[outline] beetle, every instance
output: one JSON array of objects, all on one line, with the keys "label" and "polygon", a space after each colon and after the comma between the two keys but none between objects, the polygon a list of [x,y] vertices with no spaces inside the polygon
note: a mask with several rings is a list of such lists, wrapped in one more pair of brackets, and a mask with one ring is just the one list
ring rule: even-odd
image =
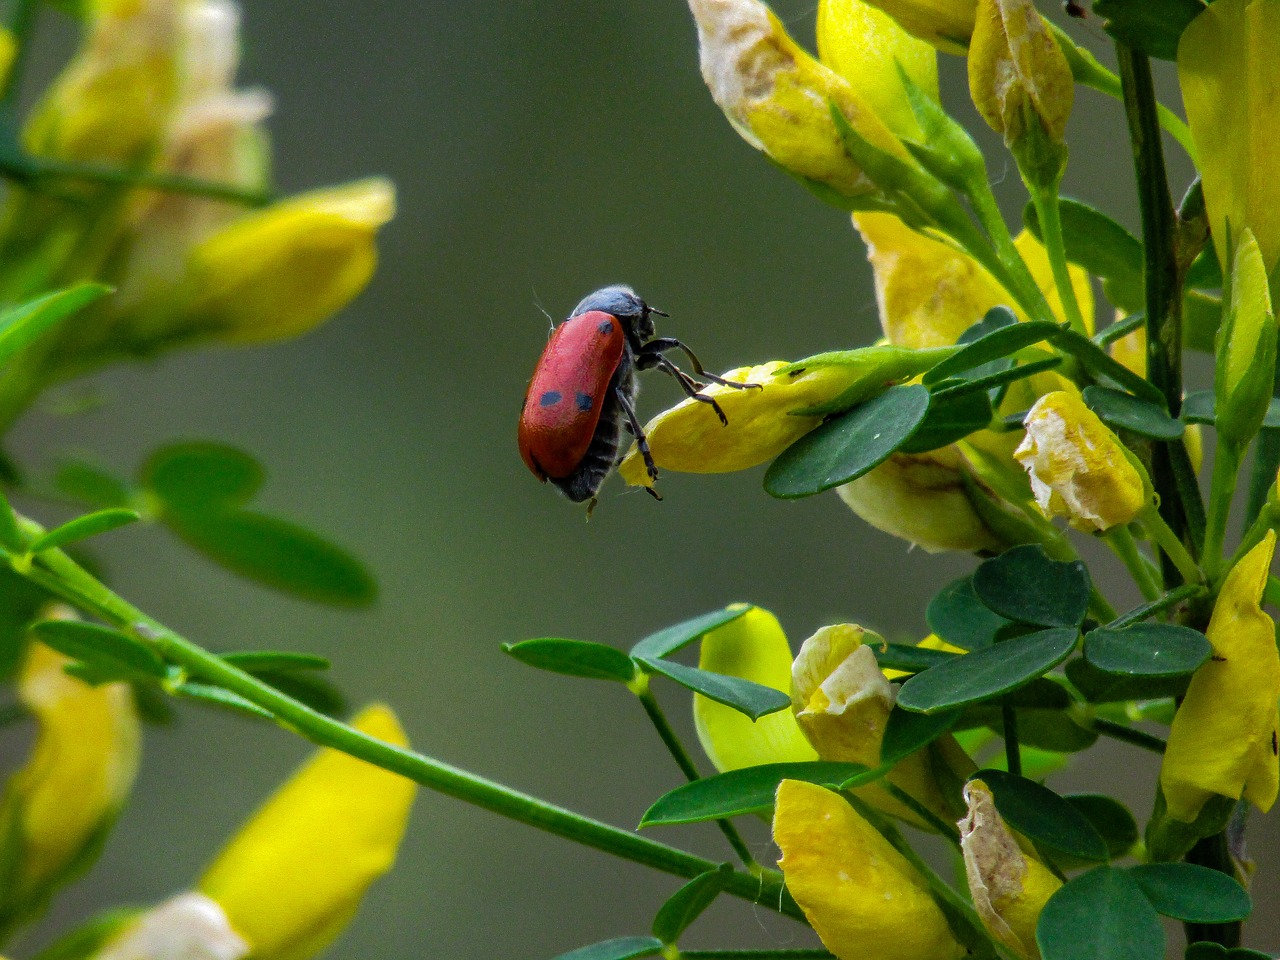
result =
[{"label": "beetle", "polygon": [[[578,304],[567,319],[553,330],[527,388],[518,429],[518,446],[525,463],[540,481],[549,481],[573,502],[590,501],[588,512],[594,507],[598,490],[623,455],[622,430],[626,429],[635,439],[651,480],[659,475],[633,403],[637,393],[636,371],[657,368],[673,376],[688,396],[711,406],[724,426],[728,419],[714,398],[699,393],[706,385],[688,375],[664,355],[675,348],[684,353],[698,377],[738,389],[753,385],[733,383],[706,372],[697,357],[677,338],[656,337],[653,316],[669,315],[647,304],[627,285],[611,285],[591,293]],[[659,494],[649,486],[648,491],[658,500]]]}]

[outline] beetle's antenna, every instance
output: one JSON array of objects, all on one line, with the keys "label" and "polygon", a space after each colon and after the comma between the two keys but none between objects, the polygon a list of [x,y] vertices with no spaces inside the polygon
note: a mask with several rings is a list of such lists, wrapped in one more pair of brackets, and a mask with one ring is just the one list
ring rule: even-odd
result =
[{"label": "beetle's antenna", "polygon": [[542,304],[535,286],[533,289],[533,296],[534,304],[539,311],[546,317],[549,323],[549,333],[555,328],[555,321]]}]

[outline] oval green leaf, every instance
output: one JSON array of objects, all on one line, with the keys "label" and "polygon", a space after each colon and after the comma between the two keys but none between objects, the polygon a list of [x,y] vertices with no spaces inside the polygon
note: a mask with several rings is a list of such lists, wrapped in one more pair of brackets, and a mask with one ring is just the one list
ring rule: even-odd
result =
[{"label": "oval green leaf", "polygon": [[59,463],[53,478],[53,485],[60,492],[79,502],[99,508],[128,506],[133,500],[133,494],[127,482],[99,465],[80,459],[66,458]]},{"label": "oval green leaf", "polygon": [[1083,401],[1100,419],[1113,428],[1126,430],[1153,439],[1166,442],[1180,439],[1186,430],[1183,421],[1171,417],[1163,408],[1119,390],[1090,384],[1083,392]]},{"label": "oval green leaf", "polygon": [[775,498],[791,499],[813,495],[860,477],[884,461],[907,441],[925,419],[930,402],[929,391],[921,385],[892,387],[881,395],[826,422],[794,443],[773,461],[764,478],[764,489]]},{"label": "oval green leaf", "polygon": [[939,399],[931,404],[924,421],[912,436],[899,448],[901,452],[915,454],[927,452],[953,443],[989,426],[994,415],[990,396],[984,392],[965,393],[952,399]]},{"label": "oval green leaf", "polygon": [[1053,340],[1060,350],[1073,356],[1092,377],[1105,385],[1109,384],[1159,406],[1165,407],[1164,395],[1148,381],[1131,371],[1083,334],[1067,329],[1059,329]]},{"label": "oval green leaf", "polygon": [[185,515],[197,515],[228,512],[229,508],[245,505],[262,486],[265,475],[262,466],[248,453],[227,445],[210,442],[186,442],[163,446],[153,452],[142,468],[142,482],[164,505],[166,509]]},{"label": "oval green leaf", "polygon": [[30,630],[39,641],[70,658],[80,661],[92,668],[100,668],[105,671],[150,680],[165,679],[168,671],[163,660],[142,642],[116,629],[75,620],[44,620],[33,625]]},{"label": "oval green leaf", "polygon": [[1089,609],[1091,583],[1086,567],[1079,561],[1062,562],[1050,559],[1039,544],[1015,547],[981,564],[973,573],[973,590],[978,599],[992,611],[1010,620],[1046,627],[1078,627]]},{"label": "oval green leaf", "polygon": [[966,345],[963,349],[940,362],[923,375],[923,384],[932,385],[974,369],[992,361],[1005,358],[1025,348],[1050,339],[1062,329],[1057,324],[1046,321],[1030,321],[1000,326]]},{"label": "oval green leaf", "polygon": [[653,937],[623,937],[597,943],[559,955],[553,960],[632,960],[660,953],[663,946],[662,942]]},{"label": "oval green leaf", "polygon": [[1165,957],[1165,935],[1158,916],[1141,890],[1127,872],[1107,866],[1100,866],[1073,879],[1054,893],[1042,910],[1038,921],[1036,938],[1043,960],[1161,960]]},{"label": "oval green leaf", "polygon": [[1102,627],[1085,634],[1083,650],[1085,659],[1093,666],[1107,673],[1135,676],[1168,677],[1192,673],[1213,655],[1213,649],[1204,634],[1185,626],[1159,623],[1139,623],[1122,629]]},{"label": "oval green leaf", "polygon": [[633,657],[663,658],[683,648],[712,630],[733,621],[746,613],[750,606],[746,604],[736,604],[724,609],[710,612],[662,629],[643,638],[632,647],[630,652]]},{"label": "oval green leaf", "polygon": [[931,714],[908,711],[895,706],[889,714],[882,737],[880,749],[880,761],[882,765],[892,765],[946,733],[955,725],[960,716],[960,711],[947,711]]},{"label": "oval green leaf", "polygon": [[240,575],[266,586],[312,601],[343,606],[365,606],[373,602],[377,593],[375,581],[363,565],[348,552],[304,528],[280,519],[247,511],[179,516],[167,515],[163,519],[181,539],[216,563]]},{"label": "oval green leaf", "polygon": [[1227,923],[1247,919],[1253,907],[1250,896],[1233,877],[1207,867],[1184,862],[1142,864],[1128,869],[1129,874],[1141,889],[1158,913],[1188,923]]},{"label": "oval green leaf", "polygon": [[959,654],[923,647],[889,643],[883,644],[878,643],[871,645],[880,668],[917,673],[955,658]]},{"label": "oval green leaf", "polygon": [[971,651],[991,646],[999,630],[1011,622],[983,605],[974,592],[971,577],[965,576],[949,584],[932,597],[926,608],[926,621],[931,631],[952,645]]},{"label": "oval green leaf", "polygon": [[[1213,390],[1195,392],[1185,396],[1180,413],[1180,417],[1184,422],[1211,425],[1215,424],[1215,398]],[[1262,426],[1266,428],[1280,428],[1280,398],[1273,398],[1264,417]]]},{"label": "oval green leaf", "polygon": [[997,810],[1012,828],[1038,844],[1083,861],[1092,862],[1107,861],[1109,854],[1107,844],[1090,821],[1071,803],[1048,788],[1024,777],[997,770],[982,770],[969,779],[983,781],[992,792]]},{"label": "oval green leaf", "polygon": [[888,771],[887,765],[871,770],[861,764],[818,761],[769,764],[739,769],[684,784],[659,798],[644,814],[640,823],[640,827],[692,823],[772,810],[778,786],[783,779],[800,780],[832,788],[870,782]]},{"label": "oval green leaf", "polygon": [[705,910],[723,890],[727,879],[733,872],[732,864],[725,863],[694,878],[683,886],[665,902],[656,915],[652,927],[652,934],[665,944],[675,944],[680,936]]},{"label": "oval green leaf", "polygon": [[1022,686],[1051,669],[1067,657],[1074,648],[1078,635],[1074,628],[1059,628],[1040,631],[996,644],[992,647],[964,655],[958,655],[907,680],[899,692],[897,703],[905,709],[930,713],[991,699]]},{"label": "oval green leaf", "polygon": [[502,644],[503,651],[525,664],[539,669],[571,676],[627,683],[635,677],[635,665],[628,655],[614,648],[598,643],[568,639],[544,637],[532,639],[514,644]]},{"label": "oval green leaf", "polygon": [[49,531],[35,540],[27,549],[32,554],[58,548],[111,531],[138,521],[141,515],[135,510],[123,508],[108,508],[76,518]]},{"label": "oval green leaf", "polygon": [[1190,676],[1158,677],[1112,674],[1099,670],[1082,657],[1067,663],[1065,670],[1067,677],[1089,703],[1107,703],[1131,700],[1147,700],[1178,697],[1185,693],[1190,681]]},{"label": "oval green leaf", "polygon": [[634,660],[647,672],[658,673],[688,689],[740,712],[754,720],[790,707],[791,701],[788,693],[738,677],[729,676],[656,658],[638,657]]},{"label": "oval green leaf", "polygon": [[1135,818],[1123,804],[1109,796],[1101,794],[1070,794],[1062,797],[1088,820],[1102,837],[1112,859],[1120,858],[1130,852],[1140,836]]}]

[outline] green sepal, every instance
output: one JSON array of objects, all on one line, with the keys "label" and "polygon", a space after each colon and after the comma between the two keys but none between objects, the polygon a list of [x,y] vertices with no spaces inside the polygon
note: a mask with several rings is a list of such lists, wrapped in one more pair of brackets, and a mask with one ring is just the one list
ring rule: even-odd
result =
[{"label": "green sepal", "polygon": [[1167,814],[1167,806],[1162,788],[1158,786],[1152,815],[1145,830],[1145,839],[1149,860],[1153,862],[1170,862],[1179,860],[1201,839],[1223,831],[1227,826],[1238,801],[1232,798],[1220,795],[1212,795],[1205,803],[1194,821],[1190,823],[1172,818]]}]

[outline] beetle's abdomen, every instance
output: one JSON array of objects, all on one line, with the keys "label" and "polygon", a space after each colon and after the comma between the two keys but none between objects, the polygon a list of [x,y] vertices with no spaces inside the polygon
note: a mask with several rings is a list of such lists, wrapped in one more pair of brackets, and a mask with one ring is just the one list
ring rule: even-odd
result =
[{"label": "beetle's abdomen", "polygon": [[546,346],[530,382],[520,420],[518,438],[521,455],[532,472],[542,480],[566,478],[574,472],[593,444],[613,376],[626,347],[625,335],[618,319],[604,312],[592,311],[570,318],[556,328]]}]

